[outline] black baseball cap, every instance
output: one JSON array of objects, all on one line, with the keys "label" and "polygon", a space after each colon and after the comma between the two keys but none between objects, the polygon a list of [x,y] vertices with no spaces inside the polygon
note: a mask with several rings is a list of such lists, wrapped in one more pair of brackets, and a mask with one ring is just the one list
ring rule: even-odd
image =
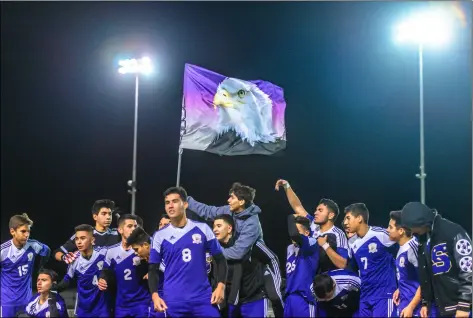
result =
[{"label": "black baseball cap", "polygon": [[431,226],[435,217],[435,213],[427,206],[419,202],[409,202],[403,207],[401,215],[401,220],[402,226],[409,228],[419,227],[426,226]]}]

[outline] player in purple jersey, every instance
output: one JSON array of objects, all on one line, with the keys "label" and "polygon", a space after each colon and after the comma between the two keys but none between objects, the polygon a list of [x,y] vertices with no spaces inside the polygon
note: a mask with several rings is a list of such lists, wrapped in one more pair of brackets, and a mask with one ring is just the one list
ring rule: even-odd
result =
[{"label": "player in purple jersey", "polygon": [[149,312],[150,296],[147,286],[147,282],[143,279],[147,273],[147,264],[141,264],[141,259],[127,243],[127,239],[138,225],[137,220],[137,216],[129,214],[120,216],[118,223],[119,224],[118,231],[121,234],[122,242],[108,247],[107,254],[105,259],[104,268],[101,273],[98,283],[98,288],[103,291],[107,290],[108,282],[115,281],[117,290],[116,295],[114,317],[147,317]]},{"label": "player in purple jersey", "polygon": [[107,252],[106,248],[101,248],[93,249],[94,238],[93,234],[94,228],[89,225],[83,224],[75,228],[76,235],[75,236],[76,247],[80,252],[80,256],[69,265],[67,272],[63,279],[57,286],[57,290],[60,291],[67,288],[73,279],[77,280],[77,301],[75,311],[75,315],[79,317],[110,317],[110,312],[107,297],[104,291],[100,291],[97,286],[99,277],[105,262],[105,257]]},{"label": "player in purple jersey", "polygon": [[25,311],[29,317],[59,317],[63,318],[68,316],[67,308],[64,299],[56,292],[50,290],[57,281],[57,275],[54,271],[47,269],[40,269],[37,281],[37,289],[38,293],[34,296],[26,306]]},{"label": "player in purple jersey", "polygon": [[[186,191],[179,186],[167,189],[164,194],[166,211],[170,218],[171,223],[155,233],[152,240],[152,248],[150,252],[149,283],[155,310],[166,313],[172,317],[188,316],[211,317],[220,317],[216,304],[223,302],[227,270],[227,264],[219,244],[208,225],[187,219],[185,211],[188,206]],[[208,279],[206,267],[206,252],[210,253],[215,261],[218,274],[219,282],[213,293]],[[158,278],[158,267],[163,261],[165,265],[163,294],[159,295],[157,290]]]},{"label": "player in purple jersey", "polygon": [[396,307],[393,302],[393,294],[397,288],[394,259],[389,248],[394,244],[389,238],[388,232],[383,228],[368,226],[369,212],[365,204],[361,203],[357,203],[349,205],[345,209],[345,215],[344,224],[349,232],[356,233],[349,241],[350,253],[350,264],[359,269],[361,283],[359,315],[363,317],[392,317],[397,311]]},{"label": "player in purple jersey", "polygon": [[35,240],[29,239],[33,222],[29,219],[28,215],[25,213],[21,215],[15,215],[10,218],[9,225],[10,232],[12,239],[2,244],[0,250],[0,278],[1,284],[0,313],[0,317],[13,317],[17,315],[18,311],[23,310],[25,306],[32,297],[32,273],[36,255],[41,256],[40,268],[46,263],[50,254],[50,250],[48,246]]},{"label": "player in purple jersey", "polygon": [[289,215],[288,218],[288,231],[293,244],[289,245],[287,249],[286,276],[286,296],[284,310],[284,317],[315,317],[315,301],[312,289],[312,281],[317,271],[319,259],[319,247],[315,238],[310,237],[310,221],[306,217]]},{"label": "player in purple jersey", "polygon": [[[344,231],[334,225],[339,213],[339,207],[333,200],[327,199],[321,199],[318,204],[313,216],[310,215],[304,207],[294,191],[288,181],[281,179],[276,182],[275,189],[278,190],[283,187],[290,205],[295,213],[297,215],[309,218],[311,222],[311,228],[314,239],[315,237],[319,245],[322,249],[320,255],[319,272],[325,272],[329,270],[336,269],[345,268],[347,264],[348,254],[348,243]],[[336,244],[329,244],[328,240],[336,242]],[[336,245],[333,249],[331,245]]]},{"label": "player in purple jersey", "polygon": [[390,220],[388,228],[389,238],[400,245],[396,260],[396,269],[397,273],[398,287],[393,296],[393,300],[397,307],[401,317],[419,317],[421,306],[421,293],[418,270],[418,243],[416,238],[412,237],[411,230],[401,226],[401,211],[392,211],[390,214]]},{"label": "player in purple jersey", "polygon": [[[127,240],[127,246],[131,246],[135,253],[140,259],[144,261],[149,262],[150,252],[150,237],[141,227],[137,227],[130,235]],[[159,281],[157,287],[159,295],[163,295],[164,271],[165,264],[161,263],[159,267],[158,276]],[[154,305],[151,300],[149,310],[148,317],[158,318],[162,318],[166,317],[165,312],[158,312],[154,310]],[[160,226],[161,228],[168,224],[165,220]]]},{"label": "player in purple jersey", "polygon": [[357,317],[358,313],[360,293],[360,279],[356,273],[342,269],[333,270],[326,273],[320,274],[315,277],[313,282],[315,295],[317,300],[317,317]]}]

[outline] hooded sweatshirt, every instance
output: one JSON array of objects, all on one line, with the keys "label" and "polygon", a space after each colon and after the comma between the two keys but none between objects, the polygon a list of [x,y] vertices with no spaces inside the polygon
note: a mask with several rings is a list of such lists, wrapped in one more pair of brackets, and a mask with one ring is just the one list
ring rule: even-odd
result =
[{"label": "hooded sweatshirt", "polygon": [[225,214],[232,215],[234,220],[235,226],[236,240],[234,245],[228,248],[223,249],[223,254],[227,260],[241,260],[250,251],[252,246],[259,240],[263,241],[263,235],[261,226],[258,215],[261,213],[261,209],[257,206],[253,204],[240,213],[232,213],[229,206],[223,206],[219,207],[211,206],[201,203],[189,196],[188,199],[188,208],[204,219],[208,220],[212,220],[219,215]]}]

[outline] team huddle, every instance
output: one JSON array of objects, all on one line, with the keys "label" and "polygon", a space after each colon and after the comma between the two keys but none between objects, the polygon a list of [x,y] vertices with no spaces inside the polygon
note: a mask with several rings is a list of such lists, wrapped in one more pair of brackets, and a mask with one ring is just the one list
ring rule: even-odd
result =
[{"label": "team huddle", "polygon": [[[281,276],[279,259],[264,241],[259,216],[261,209],[254,204],[255,190],[236,182],[229,191],[228,205],[219,207],[203,204],[190,197],[182,187],[171,187],[164,192],[165,213],[161,218],[154,234],[150,236],[143,228],[143,221],[139,216],[128,214],[118,216],[118,229],[110,229],[115,206],[112,200],[97,200],[91,209],[95,227],[84,224],[76,227],[74,235],[62,246],[52,253],[55,260],[68,264],[67,273],[60,281],[54,271],[43,267],[51,256],[51,249],[46,245],[30,238],[32,222],[26,214],[10,217],[9,228],[12,239],[2,244],[0,257],[1,275],[1,317],[17,317],[20,313],[32,317],[68,317],[66,304],[60,293],[74,281],[78,287],[74,314],[78,317],[267,317],[270,301],[275,317],[471,317],[472,287],[472,254],[471,239],[462,227],[441,217],[437,212],[418,202],[407,203],[400,211],[389,212],[387,229],[368,225],[369,211],[364,203],[351,204],[344,209],[343,230],[334,225],[340,212],[337,204],[331,199],[321,199],[313,215],[308,213],[287,181],[278,179],[275,190],[283,189],[294,212],[287,216],[287,235],[292,242],[287,249],[285,282]],[[32,294],[32,275],[36,256],[41,257],[39,274],[36,282],[37,294]]]}]

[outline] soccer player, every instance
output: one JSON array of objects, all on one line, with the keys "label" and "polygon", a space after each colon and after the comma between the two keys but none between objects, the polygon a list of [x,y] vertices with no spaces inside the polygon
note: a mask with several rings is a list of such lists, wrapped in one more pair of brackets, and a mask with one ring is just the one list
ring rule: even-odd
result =
[{"label": "soccer player", "polygon": [[0,313],[0,317],[12,317],[16,316],[18,311],[23,310],[25,306],[32,296],[32,273],[36,255],[41,256],[40,269],[47,261],[50,254],[50,248],[44,244],[29,238],[33,221],[29,219],[28,215],[24,213],[25,214],[12,216],[9,221],[9,228],[12,239],[1,244],[0,253],[1,286]]},{"label": "soccer player", "polygon": [[168,215],[167,214],[163,214],[160,219],[160,220],[156,229],[157,230],[161,229],[161,228],[170,223],[170,220]]},{"label": "soccer player", "polygon": [[390,214],[390,219],[388,228],[389,238],[400,245],[396,259],[396,269],[397,273],[398,287],[393,296],[393,300],[397,307],[401,317],[417,317],[420,315],[421,301],[421,294],[418,271],[418,243],[416,238],[412,237],[410,229],[401,226],[401,211],[392,211]]},{"label": "soccer player", "polygon": [[[219,312],[216,305],[223,301],[227,269],[227,264],[217,240],[208,225],[187,219],[185,211],[188,206],[186,191],[180,187],[173,187],[166,190],[164,194],[166,212],[171,220],[170,224],[155,233],[152,240],[152,247],[150,254],[148,279],[155,310],[163,312],[172,317],[177,316],[220,317]],[[215,261],[219,282],[213,294],[208,278],[206,267],[206,251],[210,253]],[[159,296],[157,288],[159,280],[157,273],[159,265],[163,262],[165,263],[163,294]]]},{"label": "soccer player", "polygon": [[[228,269],[229,275],[227,279],[226,297],[225,298],[228,302],[228,317],[266,317],[268,308],[268,304],[263,290],[264,286],[263,277],[263,265],[254,258],[250,259],[252,253],[248,251],[248,255],[241,261],[234,262],[229,260],[228,265]],[[226,214],[216,216],[213,226],[213,231],[215,235],[222,247],[230,247],[234,242],[234,224],[232,216]]]},{"label": "soccer player", "polygon": [[360,295],[360,279],[355,273],[342,269],[334,270],[316,276],[313,281],[314,291],[317,301],[317,317],[357,317]]},{"label": "soccer player", "polygon": [[107,252],[106,248],[94,248],[94,228],[86,224],[75,227],[75,238],[76,246],[81,255],[69,265],[67,272],[63,279],[57,286],[58,291],[66,289],[74,278],[77,282],[77,290],[78,296],[75,311],[75,315],[79,317],[110,317],[110,312],[107,297],[104,291],[99,290],[98,286],[98,279],[104,266],[105,258]]},{"label": "soccer player", "polygon": [[[341,269],[346,268],[348,256],[348,240],[343,230],[334,225],[339,213],[339,207],[333,200],[327,199],[321,199],[318,204],[313,217],[307,211],[304,207],[294,191],[288,181],[280,179],[276,182],[275,189],[279,190],[281,186],[284,188],[288,200],[293,210],[297,215],[309,218],[311,222],[311,229],[313,233],[313,237],[316,238],[319,245],[324,251],[320,255],[320,259],[319,272],[323,273],[329,270],[336,269]],[[336,241],[336,248],[331,247],[328,240],[331,238]]]},{"label": "soccer player", "polygon": [[57,281],[57,275],[53,270],[45,269],[40,269],[37,281],[37,288],[38,294],[33,297],[24,310],[29,317],[68,317],[67,307],[63,298],[62,298],[57,292],[50,290]]},{"label": "soccer player", "polygon": [[235,261],[242,260],[249,251],[258,247],[258,250],[254,253],[262,254],[257,258],[261,259],[266,258],[269,260],[264,276],[266,293],[271,301],[275,316],[280,317],[283,315],[283,302],[281,292],[281,277],[278,257],[266,245],[263,240],[263,235],[259,217],[261,210],[258,206],[254,204],[255,193],[255,189],[238,183],[234,183],[229,192],[228,205],[219,207],[211,206],[199,202],[189,196],[189,210],[193,211],[199,216],[208,221],[213,221],[218,215],[225,214],[233,215],[235,226],[235,242],[233,246],[223,249],[223,253],[226,259]]},{"label": "soccer player", "polygon": [[122,242],[108,248],[103,269],[98,284],[100,290],[106,290],[110,281],[116,281],[116,290],[115,309],[114,313],[115,317],[147,317],[149,312],[150,296],[144,276],[147,274],[147,264],[141,264],[141,258],[135,254],[134,250],[127,244],[127,240],[131,234],[138,226],[136,215],[127,214],[120,216],[118,223],[119,224],[118,231],[122,238]]},{"label": "soccer player", "polygon": [[397,288],[394,259],[389,248],[395,243],[389,239],[389,233],[384,229],[368,225],[369,215],[369,211],[364,203],[355,203],[345,207],[345,215],[344,224],[349,232],[355,234],[349,241],[351,260],[359,270],[361,282],[359,315],[362,317],[390,317],[396,314],[396,307],[393,302],[393,294]]},{"label": "soccer player", "polygon": [[463,228],[459,225],[441,217],[436,211],[419,202],[410,202],[402,208],[402,225],[411,229],[413,233],[419,235],[419,268],[424,269],[419,272],[420,278],[422,300],[421,317],[434,317],[431,305],[435,303],[442,317],[468,317],[471,313],[472,291],[472,250],[471,239]]},{"label": "soccer player", "polygon": [[315,238],[310,237],[310,222],[308,218],[300,216],[288,215],[288,229],[289,235],[293,243],[287,247],[286,278],[286,296],[284,310],[284,317],[315,317],[315,301],[312,290],[312,282],[317,270],[319,259],[319,248]]},{"label": "soccer player", "polygon": [[[92,215],[95,222],[95,226],[93,234],[95,239],[94,243],[96,247],[107,247],[120,242],[120,236],[116,229],[111,229],[110,227],[112,220],[112,211],[115,206],[115,202],[104,198],[104,200],[96,200],[92,207]],[[55,258],[58,261],[62,261],[68,264],[72,263],[80,254],[76,248],[75,233],[68,241],[54,252]]]}]

